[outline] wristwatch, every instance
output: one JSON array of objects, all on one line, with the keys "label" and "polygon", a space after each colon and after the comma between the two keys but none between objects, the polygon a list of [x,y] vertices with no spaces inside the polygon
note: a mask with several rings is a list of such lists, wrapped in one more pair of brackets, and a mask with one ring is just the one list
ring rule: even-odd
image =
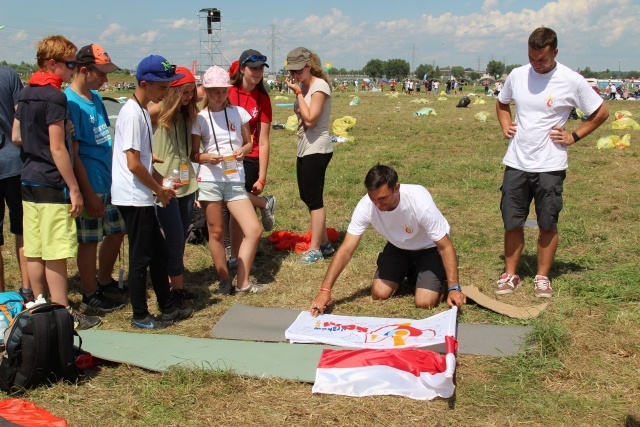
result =
[{"label": "wristwatch", "polygon": [[456,284],[448,288],[448,292],[455,291],[462,292],[462,289],[460,285],[458,284]]}]

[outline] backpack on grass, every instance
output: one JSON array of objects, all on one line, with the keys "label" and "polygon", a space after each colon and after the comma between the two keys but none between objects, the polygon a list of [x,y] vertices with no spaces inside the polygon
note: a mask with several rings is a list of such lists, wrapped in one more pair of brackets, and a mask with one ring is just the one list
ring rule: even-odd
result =
[{"label": "backpack on grass", "polygon": [[[74,336],[78,336],[74,329],[73,317],[64,306],[53,303],[42,303],[23,311],[14,318],[10,326],[5,332],[5,350],[0,361],[0,387],[3,391],[11,393],[23,391],[40,385],[61,380],[76,382],[79,373],[75,363]],[[80,347],[82,342],[80,338]]]}]

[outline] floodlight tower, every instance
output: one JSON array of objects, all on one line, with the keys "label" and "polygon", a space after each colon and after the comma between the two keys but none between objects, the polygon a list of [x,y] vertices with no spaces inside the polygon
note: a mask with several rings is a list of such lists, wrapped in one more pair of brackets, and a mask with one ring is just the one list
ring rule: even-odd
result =
[{"label": "floodlight tower", "polygon": [[228,68],[229,63],[220,50],[220,45],[222,41],[221,36],[221,13],[219,8],[203,8],[198,12],[199,22],[200,44],[200,60],[198,66],[198,72],[203,72],[211,66],[218,65],[224,68]]}]

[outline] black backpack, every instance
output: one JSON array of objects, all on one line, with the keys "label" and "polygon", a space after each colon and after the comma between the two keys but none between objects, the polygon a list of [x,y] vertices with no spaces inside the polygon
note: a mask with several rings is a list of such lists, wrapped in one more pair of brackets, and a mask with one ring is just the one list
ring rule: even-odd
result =
[{"label": "black backpack", "polygon": [[467,96],[463,96],[460,100],[456,106],[458,108],[467,108],[470,103],[471,102],[469,97]]},{"label": "black backpack", "polygon": [[5,332],[5,350],[0,361],[0,389],[9,393],[21,392],[39,385],[64,380],[71,382],[77,382],[79,373],[75,363],[76,350],[74,346],[74,336],[78,336],[74,329],[74,319],[63,305],[52,303],[42,303],[23,311],[14,318],[11,325]]},{"label": "black backpack", "polygon": [[191,218],[190,224],[187,231],[187,236],[186,243],[197,245],[205,243],[208,239],[208,231],[206,222],[206,218],[204,213],[198,206],[194,206]]}]

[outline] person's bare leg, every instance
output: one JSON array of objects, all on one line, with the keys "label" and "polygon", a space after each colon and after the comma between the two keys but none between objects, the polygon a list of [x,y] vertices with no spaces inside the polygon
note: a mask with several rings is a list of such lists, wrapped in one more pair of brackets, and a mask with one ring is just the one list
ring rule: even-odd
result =
[{"label": "person's bare leg", "polygon": [[111,281],[113,272],[120,250],[123,241],[126,233],[121,233],[106,235],[101,244],[99,251],[97,280],[102,284],[107,284]]},{"label": "person's bare leg", "polygon": [[243,238],[239,246],[238,255],[237,286],[241,289],[245,288],[250,284],[249,280],[250,270],[254,260],[256,251],[262,231],[262,228],[255,214],[254,208],[248,199],[245,199],[227,203],[227,206],[232,215],[232,218],[241,218],[237,222],[241,229],[240,234]]},{"label": "person's bare leg", "polygon": [[558,245],[559,238],[557,228],[550,230],[540,230],[538,241],[538,259],[537,274],[543,276],[548,277],[552,267]]},{"label": "person's bare leg", "polygon": [[310,244],[309,249],[319,250],[321,243],[329,241],[327,234],[326,225],[326,211],[324,207],[322,208],[310,211],[311,221],[311,240]]},{"label": "person's bare leg", "polygon": [[416,307],[421,308],[430,309],[438,305],[442,300],[443,294],[431,290],[420,288],[416,288],[414,298]]},{"label": "person's bare leg", "polygon": [[98,244],[97,242],[92,242],[88,243],[78,243],[77,265],[83,292],[84,295],[90,295],[96,292],[97,288],[95,281],[97,268],[96,263],[97,257],[96,253]]},{"label": "person's bare leg", "polygon": [[514,230],[506,230],[504,236],[504,245],[505,267],[505,273],[513,275],[516,274],[524,244],[524,231],[522,227]]},{"label": "person's bare leg", "polygon": [[372,284],[372,299],[377,300],[384,300],[388,299],[395,293],[399,286],[399,284],[393,281],[376,278],[374,278]]},{"label": "person's bare leg", "polygon": [[22,235],[15,235],[15,244],[16,256],[19,262],[20,269],[22,281],[22,289],[31,289],[28,272],[27,265],[27,259],[24,255],[24,240]]},{"label": "person's bare leg", "polygon": [[208,244],[214,266],[221,280],[229,280],[229,276],[226,261],[226,257],[224,247],[224,226],[222,208],[222,201],[217,202],[200,202],[202,203],[205,214],[209,236],[209,240]]},{"label": "person's bare leg", "polygon": [[40,258],[27,257],[27,267],[29,280],[32,287],[33,292],[36,299],[40,294],[45,298],[48,294],[48,290],[47,281],[45,273],[45,262]]},{"label": "person's bare leg", "polygon": [[45,260],[45,274],[51,295],[51,301],[65,306],[66,308],[69,304],[67,290],[67,259],[60,259],[56,260]]}]

